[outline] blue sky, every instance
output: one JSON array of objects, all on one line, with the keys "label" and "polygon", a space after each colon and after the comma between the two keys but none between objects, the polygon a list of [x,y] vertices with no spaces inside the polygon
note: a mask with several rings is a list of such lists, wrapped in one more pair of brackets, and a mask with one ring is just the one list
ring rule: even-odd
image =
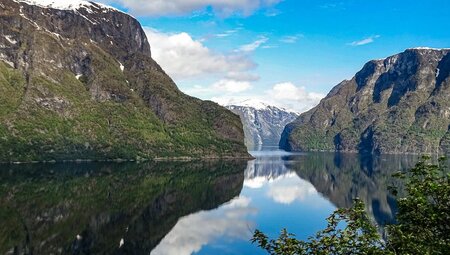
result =
[{"label": "blue sky", "polygon": [[252,98],[298,111],[303,111],[312,107],[334,86],[344,79],[350,79],[368,60],[383,58],[403,51],[407,48],[423,46],[439,48],[450,48],[450,0],[408,1],[402,0],[215,0],[117,0],[109,3],[136,16],[145,28],[152,47],[153,56],[174,79],[180,88],[188,94],[204,99],[211,99],[221,103],[236,102]]}]

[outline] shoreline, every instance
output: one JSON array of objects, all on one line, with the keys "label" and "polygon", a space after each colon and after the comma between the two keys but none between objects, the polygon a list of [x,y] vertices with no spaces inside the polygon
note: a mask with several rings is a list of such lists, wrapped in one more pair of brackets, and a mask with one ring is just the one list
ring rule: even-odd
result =
[{"label": "shoreline", "polygon": [[375,153],[371,153],[365,152],[367,153],[362,153],[358,151],[349,151],[329,150],[311,150],[303,151],[289,150],[281,149],[288,152],[295,153],[334,153],[349,154],[368,155],[373,156],[394,155],[416,156],[446,156],[444,157],[449,156],[450,158],[450,154],[439,153],[421,152],[423,153],[411,152],[393,152]]},{"label": "shoreline", "polygon": [[155,162],[181,161],[185,161],[187,162],[201,160],[223,160],[227,161],[232,160],[253,160],[256,158],[249,154],[246,156],[217,156],[195,157],[184,156],[176,157],[156,157],[148,159],[119,159],[86,159],[64,160],[54,160],[32,161],[18,161],[0,162],[0,166],[3,165],[21,165],[44,164],[72,163],[80,164],[85,163],[133,163],[131,162],[140,163],[152,161]]}]

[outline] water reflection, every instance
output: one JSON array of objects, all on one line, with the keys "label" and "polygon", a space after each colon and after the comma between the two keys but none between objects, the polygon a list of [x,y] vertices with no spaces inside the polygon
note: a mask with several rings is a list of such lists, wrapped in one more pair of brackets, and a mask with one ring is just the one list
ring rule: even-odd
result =
[{"label": "water reflection", "polygon": [[0,224],[0,254],[148,254],[173,227],[182,216],[201,210],[211,210],[237,196],[242,188],[246,162],[176,162],[172,163],[120,164],[85,164],[10,166],[1,170],[1,179],[0,200],[1,204],[0,213],[2,220]]},{"label": "water reflection", "polygon": [[163,239],[159,245],[151,254],[170,254],[187,255],[199,252],[202,247],[218,239],[227,239],[248,241],[251,237],[251,233],[248,229],[254,229],[254,223],[248,220],[248,216],[257,213],[257,209],[250,207],[251,198],[243,196],[234,199],[230,202],[222,206],[220,210],[208,211],[202,211],[180,219],[177,224],[167,236]]},{"label": "water reflection", "polygon": [[[0,166],[0,254],[181,254],[262,254],[262,251],[248,241],[256,227],[273,237],[277,236],[282,228],[287,228],[303,240],[326,226],[325,218],[337,207],[349,207],[356,196],[360,198],[367,204],[367,212],[380,224],[393,221],[396,205],[387,188],[392,183],[391,174],[396,171],[411,168],[418,157],[383,156],[379,157],[364,157],[359,155],[326,153],[294,154],[276,150],[253,152],[256,159],[248,162],[195,162],[100,164],[75,164]],[[399,187],[402,183],[393,183]]]},{"label": "water reflection", "polygon": [[418,159],[417,156],[409,156],[387,155],[372,157],[354,154],[315,153],[304,156],[299,156],[288,158],[291,163],[289,167],[297,173],[300,178],[304,179],[313,184],[316,189],[328,199],[337,207],[350,207],[355,198],[360,198],[366,203],[366,210],[379,225],[383,225],[394,222],[394,217],[397,209],[395,199],[388,190],[388,186],[393,185],[401,187],[402,183],[392,178],[392,174],[401,170],[407,170],[414,166]]}]

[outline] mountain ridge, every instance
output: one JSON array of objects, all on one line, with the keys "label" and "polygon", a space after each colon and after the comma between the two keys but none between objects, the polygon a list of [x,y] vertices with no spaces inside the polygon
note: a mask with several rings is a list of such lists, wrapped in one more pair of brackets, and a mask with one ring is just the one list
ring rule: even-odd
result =
[{"label": "mountain ridge", "polygon": [[313,109],[303,114],[294,122],[286,126],[280,141],[280,147],[292,151],[339,151],[383,154],[388,153],[410,153],[414,154],[429,153],[450,153],[450,115],[449,90],[450,58],[449,49],[414,48],[384,59],[370,61],[350,80],[345,80],[332,89],[325,98]]},{"label": "mountain ridge", "polygon": [[136,19],[122,12],[93,3],[78,9],[63,10],[38,6],[11,0],[0,0],[0,88],[1,92],[0,115],[0,161],[30,161],[92,159],[133,159],[167,157],[248,157],[243,141],[244,137],[241,124],[237,115],[210,101],[202,101],[182,93],[173,81],[151,57],[150,45],[143,29]]},{"label": "mountain ridge", "polygon": [[280,107],[269,105],[265,103],[257,101],[252,101],[250,104],[247,100],[240,103],[232,104],[225,107],[240,116],[244,129],[245,143],[250,150],[254,149],[260,146],[273,146],[278,144],[283,130],[286,125],[297,118],[298,114]]}]

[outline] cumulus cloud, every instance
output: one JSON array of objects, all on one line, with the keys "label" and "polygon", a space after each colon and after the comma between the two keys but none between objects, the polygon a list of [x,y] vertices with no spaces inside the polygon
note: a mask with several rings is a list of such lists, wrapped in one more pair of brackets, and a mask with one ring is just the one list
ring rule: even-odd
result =
[{"label": "cumulus cloud", "polygon": [[146,0],[104,0],[104,2],[111,2],[119,4],[128,9],[131,13],[142,16],[164,16],[183,15],[190,14],[195,11],[204,11],[209,8],[215,13],[221,16],[228,16],[236,14],[247,16],[252,14],[259,9],[267,7],[274,6],[282,0],[154,0],[150,1]]},{"label": "cumulus cloud", "polygon": [[222,105],[238,104],[241,102],[247,101],[250,99],[253,101],[259,101],[295,112],[300,113],[304,112],[316,106],[325,95],[320,93],[310,92],[306,90],[306,88],[297,86],[289,81],[284,83],[279,83],[274,85],[269,89],[259,94],[247,95],[231,95],[227,94],[219,96],[213,97],[212,100]]},{"label": "cumulus cloud", "polygon": [[376,36],[371,36],[367,38],[357,41],[352,42],[347,45],[354,46],[360,46],[369,44],[374,42],[375,40],[376,39],[380,37],[380,35],[374,35]]},{"label": "cumulus cloud", "polygon": [[250,207],[251,198],[246,197],[239,197],[216,210],[208,211],[204,211],[190,215],[180,219],[173,229],[169,232],[155,249],[151,253],[152,255],[177,254],[177,255],[192,254],[199,252],[203,246],[215,240],[220,237],[227,237],[242,240],[249,240],[252,233],[248,229],[253,229],[255,224],[247,220],[248,216],[257,213],[256,209]]},{"label": "cumulus cloud", "polygon": [[207,47],[199,40],[193,39],[189,34],[184,32],[178,33],[164,33],[148,27],[144,29],[152,47],[152,56],[163,68],[169,75],[175,79],[180,79],[193,77],[197,77],[214,74],[240,73],[244,73],[256,67],[256,64],[246,55],[235,52],[228,54],[215,52]]},{"label": "cumulus cloud", "polygon": [[239,81],[227,79],[222,79],[212,85],[212,89],[225,92],[236,93],[242,92],[248,90],[251,86],[250,82],[246,81]]}]

